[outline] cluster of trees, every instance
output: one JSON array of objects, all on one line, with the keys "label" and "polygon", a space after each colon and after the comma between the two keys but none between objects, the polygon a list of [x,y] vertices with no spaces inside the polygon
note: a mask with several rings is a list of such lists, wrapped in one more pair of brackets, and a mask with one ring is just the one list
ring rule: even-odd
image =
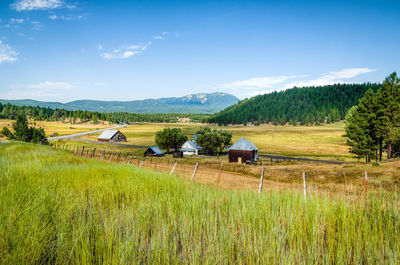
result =
[{"label": "cluster of trees", "polygon": [[200,127],[196,133],[197,138],[196,139],[196,143],[201,147],[203,152],[211,155],[218,154],[224,150],[228,146],[232,145],[232,133],[228,131],[224,130],[218,130],[214,129],[212,130],[208,127]]},{"label": "cluster of trees", "polygon": [[210,116],[207,121],[211,123],[218,123],[219,125],[252,123],[255,125],[262,123],[271,123],[275,125],[283,125],[288,123],[294,125],[307,125],[336,122],[344,119],[346,114],[351,107],[353,107],[369,88],[376,92],[379,88],[379,84],[364,83],[366,84],[338,84],[316,87],[310,87],[294,88],[283,91],[257,96],[243,100],[236,104],[231,106],[220,112]]},{"label": "cluster of trees", "polygon": [[162,130],[157,132],[155,138],[155,142],[159,147],[167,150],[167,152],[169,152],[171,148],[172,149],[176,151],[188,140],[188,136],[184,135],[180,128],[166,128]]},{"label": "cluster of trees", "polygon": [[[224,130],[219,130],[211,129],[207,127],[200,127],[196,132],[196,141],[197,145],[201,146],[203,152],[212,155],[217,154],[223,151],[224,149],[232,144],[232,133],[228,131]],[[155,138],[155,142],[160,148],[165,149],[169,152],[172,149],[176,151],[180,149],[183,144],[189,138],[178,128],[166,128],[162,130],[157,132]]]},{"label": "cluster of trees", "polygon": [[48,142],[43,128],[39,128],[31,127],[28,126],[28,122],[26,116],[22,115],[18,115],[16,119],[12,126],[14,132],[11,132],[7,127],[3,127],[3,128],[0,133],[6,137],[11,140],[16,140],[35,143],[44,144],[48,144]]},{"label": "cluster of trees", "polygon": [[400,80],[395,71],[386,78],[381,86],[376,93],[370,88],[359,101],[358,105],[351,108],[346,116],[345,122],[346,126],[345,128],[347,140],[351,152],[359,158],[364,157],[367,163],[374,159],[381,161],[384,149],[386,149],[388,159],[400,154]]},{"label": "cluster of trees", "polygon": [[0,104],[0,118],[9,119],[16,119],[17,116],[24,115],[32,119],[37,120],[60,121],[64,121],[66,120],[72,123],[76,123],[78,120],[83,121],[92,121],[96,123],[100,120],[116,123],[143,122],[177,122],[183,118],[190,118],[191,121],[198,122],[202,121],[209,115],[201,114],[177,114],[169,113],[147,114],[142,114],[122,112],[106,113],[86,111],[72,111],[61,109],[55,109],[40,107],[24,106],[20,106],[8,104]]}]

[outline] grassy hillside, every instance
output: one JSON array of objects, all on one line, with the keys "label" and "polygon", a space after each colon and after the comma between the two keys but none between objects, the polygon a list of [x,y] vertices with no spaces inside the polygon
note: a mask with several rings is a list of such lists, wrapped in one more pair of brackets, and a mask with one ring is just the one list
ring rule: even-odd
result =
[{"label": "grassy hillside", "polygon": [[343,119],[350,108],[358,103],[358,101],[370,87],[375,91],[379,88],[379,84],[367,84],[339,84],[316,87],[310,87],[294,88],[279,92],[275,92],[250,98],[241,101],[234,105],[230,106],[218,113],[208,118],[208,122],[222,124],[243,124],[251,122],[256,124],[263,123],[285,124],[288,122],[292,124],[318,124],[326,122],[329,123]]},{"label": "grassy hillside", "polygon": [[190,183],[177,177],[151,171],[140,170],[128,165],[115,165],[75,157],[65,152],[42,146],[15,143],[0,145],[0,260],[1,264],[136,264],[140,263],[153,264],[244,264],[380,264],[384,263],[400,264],[400,253],[399,200],[396,194],[382,194],[355,202],[321,197],[308,197],[306,202],[301,193],[273,192],[258,194],[247,191],[234,192]]}]

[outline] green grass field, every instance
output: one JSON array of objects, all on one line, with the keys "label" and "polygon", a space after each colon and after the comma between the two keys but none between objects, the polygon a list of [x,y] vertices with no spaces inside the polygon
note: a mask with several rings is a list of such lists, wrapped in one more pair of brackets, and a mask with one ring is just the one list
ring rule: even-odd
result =
[{"label": "green grass field", "polygon": [[381,192],[359,200],[350,202],[338,195],[334,198],[315,195],[309,196],[305,201],[301,192],[265,192],[260,195],[246,190],[234,191],[219,189],[190,182],[181,178],[148,170],[139,170],[133,166],[103,162],[76,157],[65,151],[31,144],[14,143],[0,145],[0,251],[0,264],[214,264],[400,264],[400,226],[399,199],[396,193]]}]

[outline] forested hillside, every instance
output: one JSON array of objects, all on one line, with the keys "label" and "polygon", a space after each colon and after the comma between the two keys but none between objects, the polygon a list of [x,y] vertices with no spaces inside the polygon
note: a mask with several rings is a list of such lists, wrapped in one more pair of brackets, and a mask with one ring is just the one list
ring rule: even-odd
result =
[{"label": "forested hillside", "polygon": [[380,85],[375,83],[365,83],[363,84],[338,84],[316,87],[310,87],[294,88],[279,92],[256,96],[248,99],[243,100],[208,118],[209,123],[228,124],[246,124],[251,122],[257,125],[261,123],[286,124],[311,124],[330,123],[344,119],[347,112],[350,108],[358,103],[358,101],[370,87],[374,92],[378,89]]},{"label": "forested hillside", "polygon": [[208,115],[198,114],[182,114],[166,113],[142,114],[122,112],[104,113],[100,112],[82,111],[80,110],[76,111],[72,111],[61,109],[56,109],[39,107],[25,106],[19,106],[8,104],[0,104],[0,118],[14,119],[21,114],[35,120],[64,121],[68,121],[72,123],[75,123],[79,121],[92,120],[95,124],[99,120],[108,121],[114,123],[144,122],[177,122],[182,118],[188,118],[192,121],[198,122],[205,119]]}]

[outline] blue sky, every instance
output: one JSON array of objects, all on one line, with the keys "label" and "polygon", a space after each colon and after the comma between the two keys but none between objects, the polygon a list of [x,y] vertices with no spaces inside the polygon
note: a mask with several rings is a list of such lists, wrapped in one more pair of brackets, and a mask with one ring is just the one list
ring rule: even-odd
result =
[{"label": "blue sky", "polygon": [[223,91],[244,98],[258,94],[297,86],[360,82],[381,82],[389,73],[399,70],[400,54],[400,1],[177,1],[27,0],[0,0],[0,98],[13,99],[31,98],[39,100],[64,102],[77,99],[128,100],[186,95],[191,93]]}]

